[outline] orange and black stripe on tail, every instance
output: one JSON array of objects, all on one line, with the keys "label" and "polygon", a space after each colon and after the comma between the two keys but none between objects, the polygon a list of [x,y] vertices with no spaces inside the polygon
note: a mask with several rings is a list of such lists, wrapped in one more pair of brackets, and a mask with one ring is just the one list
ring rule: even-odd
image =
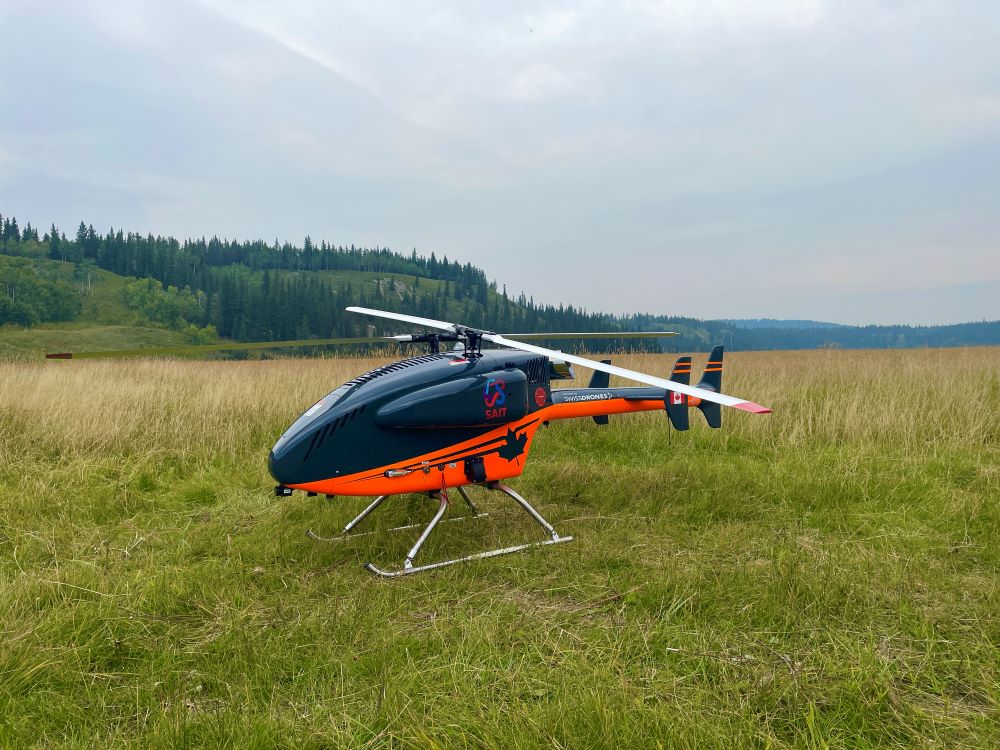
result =
[{"label": "orange and black stripe on tail", "polygon": [[[701,380],[696,387],[701,388],[721,394],[723,365],[723,345],[713,347]],[[722,423],[721,406],[717,403],[709,402],[691,397],[689,401],[690,406],[695,406],[701,410],[709,426],[713,428],[720,428]]]}]

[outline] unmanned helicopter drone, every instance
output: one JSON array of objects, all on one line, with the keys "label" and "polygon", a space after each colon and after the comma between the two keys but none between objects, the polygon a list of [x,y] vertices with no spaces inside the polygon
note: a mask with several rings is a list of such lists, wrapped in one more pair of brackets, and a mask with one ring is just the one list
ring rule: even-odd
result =
[{"label": "unmanned helicopter drone", "polygon": [[[284,497],[299,489],[311,495],[376,496],[372,503],[344,527],[342,539],[390,496],[426,492],[439,501],[437,511],[397,570],[386,570],[367,562],[366,569],[380,576],[395,577],[573,540],[561,534],[503,480],[522,474],[537,428],[555,419],[589,417],[605,425],[610,414],[664,409],[674,429],[688,430],[688,408],[697,406],[713,429],[721,426],[721,405],[757,414],[771,411],[753,402],[722,394],[723,346],[714,347],[700,383],[690,386],[691,357],[679,358],[668,380],[526,343],[488,330],[414,316],[351,306],[349,311],[412,324],[435,332],[385,337],[399,342],[428,343],[431,352],[374,369],[338,387],[303,413],[276,442],[269,455],[269,470],[278,483],[275,493]],[[449,490],[456,489],[475,515],[480,515],[465,488],[476,484],[509,496],[544,529],[548,539],[415,566],[418,552],[450,508]],[[588,388],[552,389],[552,380],[573,379],[573,364],[595,371]],[[516,334],[517,338],[596,338],[677,335],[669,332],[627,334]],[[608,387],[611,374],[644,383],[645,387]],[[441,342],[456,342],[455,350],[440,352]],[[503,348],[483,350],[487,342]]]},{"label": "unmanned helicopter drone", "polygon": [[[327,542],[343,539],[390,496],[424,492],[439,502],[438,508],[399,568],[391,571],[368,563],[364,567],[379,576],[395,577],[568,541],[504,480],[521,475],[537,429],[552,420],[591,416],[597,424],[608,424],[608,415],[663,409],[675,430],[688,430],[688,408],[699,408],[711,428],[721,427],[721,405],[759,414],[771,412],[757,403],[722,394],[723,346],[714,347],[699,384],[690,386],[691,357],[680,356],[668,380],[530,344],[520,339],[599,339],[674,336],[670,332],[539,333],[501,335],[491,331],[431,319],[359,307],[347,307],[349,311],[415,325],[430,332],[397,336],[210,345],[197,347],[47,354],[50,359],[135,356],[291,346],[388,342],[427,344],[430,352],[374,369],[345,383],[314,404],[283,433],[270,452],[268,461],[278,497],[300,490],[311,496],[374,496],[374,500],[335,537],[329,539],[307,531],[311,538]],[[482,517],[465,488],[475,484],[511,497],[546,532],[547,539],[415,566],[418,552],[450,508],[449,490],[455,489],[477,517]],[[573,364],[595,371],[587,388],[552,389],[552,380],[574,379]],[[609,388],[611,374],[642,383],[646,386]],[[453,343],[454,349],[442,352],[441,343]],[[501,348],[483,350],[484,342]]]}]

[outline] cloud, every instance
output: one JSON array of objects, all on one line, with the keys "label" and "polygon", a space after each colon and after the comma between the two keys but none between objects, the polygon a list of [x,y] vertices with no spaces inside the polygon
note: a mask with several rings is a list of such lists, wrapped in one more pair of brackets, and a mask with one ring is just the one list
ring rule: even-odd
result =
[{"label": "cloud", "polygon": [[95,25],[114,40],[133,46],[146,45],[157,42],[159,38],[157,33],[162,17],[157,11],[156,6],[143,0],[129,3],[114,2],[110,0],[98,0],[89,6],[89,16]]},{"label": "cloud", "polygon": [[627,0],[626,7],[642,16],[654,21],[669,31],[717,32],[720,28],[728,31],[793,30],[811,29],[818,25],[827,15],[826,3],[821,0]]},{"label": "cloud", "polygon": [[221,1],[206,0],[205,5],[216,10],[229,19],[256,33],[265,37],[286,49],[374,96],[379,97],[378,87],[365,72],[349,62],[338,58],[335,54],[309,43],[306,39],[284,29],[280,23],[275,23],[251,8],[247,9]]},{"label": "cloud", "polygon": [[546,8],[537,14],[530,14],[524,18],[524,23],[528,28],[529,33],[534,34],[539,40],[554,40],[566,36],[571,33],[576,25],[579,14],[576,9],[565,7]]},{"label": "cloud", "polygon": [[540,63],[534,63],[516,72],[511,82],[510,89],[513,98],[521,100],[540,100],[573,92],[575,85],[572,76],[549,65]]},{"label": "cloud", "polygon": [[[897,321],[901,304],[914,319],[962,309],[956,287],[998,279],[994,238],[1000,235],[1000,64],[994,51],[1000,20],[987,0],[953,2],[722,0],[431,3],[193,0],[174,3],[40,0],[4,5],[4,25],[19,29],[0,48],[7,106],[0,124],[0,207],[34,224],[91,222],[187,236],[214,233],[300,240],[302,236],[418,249],[478,263],[512,290],[595,309],[729,316],[817,317],[856,310]],[[942,304],[912,305],[917,290]]]}]

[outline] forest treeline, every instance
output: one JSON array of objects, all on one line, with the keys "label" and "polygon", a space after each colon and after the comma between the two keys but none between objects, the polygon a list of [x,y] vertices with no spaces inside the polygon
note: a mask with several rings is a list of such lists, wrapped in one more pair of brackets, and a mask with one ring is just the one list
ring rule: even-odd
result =
[{"label": "forest treeline", "polygon": [[754,321],[726,320],[698,320],[684,317],[636,315],[623,320],[624,324],[634,330],[675,330],[680,336],[663,340],[665,347],[671,351],[704,351],[716,344],[724,344],[729,351],[789,350],[826,348],[835,349],[868,349],[1000,345],[1000,321],[986,321],[934,326],[886,325],[852,326],[806,321],[789,321],[789,325],[781,326],[779,321],[770,321],[765,327]]},{"label": "forest treeline", "polygon": [[731,337],[732,343],[737,349],[745,350],[836,348],[854,349],[932,347],[956,347],[1000,344],[1000,321],[983,321],[950,325],[934,326],[917,326],[899,325],[841,326],[830,328],[802,328],[736,329]]},{"label": "forest treeline", "polygon": [[[333,245],[306,237],[302,244],[205,238],[183,240],[111,229],[102,234],[82,221],[70,238],[53,224],[45,231],[0,214],[0,255],[73,263],[76,280],[86,279],[88,269],[99,268],[133,279],[122,290],[122,302],[138,321],[182,330],[190,342],[210,341],[218,336],[244,341],[320,338],[395,333],[399,326],[345,312],[345,307],[353,304],[460,322],[506,332],[571,331],[675,330],[681,335],[658,343],[670,351],[703,351],[720,342],[732,350],[1000,345],[1000,322],[979,322],[948,326],[840,326],[809,321],[704,321],[685,317],[640,315],[617,316],[561,305],[542,305],[521,294],[514,298],[472,264],[417,253],[401,254],[388,249]],[[71,320],[80,313],[81,286],[35,266],[0,262],[0,323],[30,326],[41,322]],[[652,340],[635,346],[657,346]]]},{"label": "forest treeline", "polygon": [[[435,255],[399,254],[386,249],[335,246],[306,237],[302,245],[200,238],[183,240],[111,229],[103,235],[82,221],[71,239],[54,225],[42,234],[28,223],[21,228],[14,217],[0,217],[0,251],[8,255],[66,261],[83,270],[90,265],[127,277],[154,279],[168,296],[191,296],[198,301],[197,315],[188,305],[182,323],[214,328],[218,335],[246,341],[363,335],[395,328],[344,311],[351,304],[394,310],[434,318],[445,318],[504,331],[576,330],[583,331],[622,330],[615,317],[566,306],[540,305],[522,295],[515,299],[488,279],[483,269]],[[346,271],[387,275],[373,282],[342,280]]]}]

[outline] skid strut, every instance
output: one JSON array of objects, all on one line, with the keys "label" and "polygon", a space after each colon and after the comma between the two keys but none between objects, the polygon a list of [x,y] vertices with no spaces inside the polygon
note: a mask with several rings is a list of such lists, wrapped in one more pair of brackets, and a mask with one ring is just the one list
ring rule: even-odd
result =
[{"label": "skid strut", "polygon": [[[353,534],[350,533],[355,526],[377,508],[390,495],[384,495],[378,497],[356,517],[346,524],[340,535],[331,537],[322,536],[317,534],[311,529],[306,530],[306,536],[316,541],[327,542],[337,542],[349,537],[356,538],[370,535],[377,532],[365,532]],[[488,517],[489,513],[480,512],[462,486],[458,488],[459,492],[468,506],[473,512],[473,516],[461,516],[454,518],[446,518],[441,522],[446,523],[462,521],[470,518],[474,520]],[[403,531],[424,526],[423,522],[390,528],[389,532]],[[432,498],[439,493],[431,493]]]},{"label": "skid strut", "polygon": [[[438,509],[408,553],[400,570],[384,570],[369,562],[364,567],[376,575],[392,578],[435,569],[459,563],[509,554],[532,548],[572,541],[573,537],[560,535],[523,497],[506,485],[499,482],[491,482],[486,485],[488,489],[499,491],[514,500],[550,536],[547,540],[522,544],[473,554],[454,559],[421,565],[414,565],[414,561],[421,548],[448,511],[450,503],[446,489],[436,493],[439,502]],[[379,506],[389,496],[379,496],[355,518],[347,524],[340,536],[330,538],[318,536],[310,530],[307,535],[319,541],[336,541],[347,538],[352,529]],[[474,519],[485,517],[489,514],[479,512],[464,487],[457,487],[458,492],[472,511]],[[420,524],[411,524],[390,529],[394,531],[416,528]],[[444,522],[465,520],[470,515],[457,518],[444,520]],[[368,534],[358,534],[352,536],[362,536]]]}]

